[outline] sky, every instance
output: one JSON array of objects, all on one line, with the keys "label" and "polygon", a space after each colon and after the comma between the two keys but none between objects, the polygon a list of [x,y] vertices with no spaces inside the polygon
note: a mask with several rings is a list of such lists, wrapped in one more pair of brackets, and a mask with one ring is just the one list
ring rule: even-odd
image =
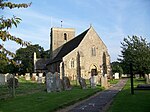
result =
[{"label": "sky", "polygon": [[[22,19],[21,23],[19,24],[17,28],[13,27],[10,31],[11,34],[21,38],[26,41],[28,41],[34,44],[38,44],[44,48],[44,50],[48,50],[50,46],[50,27],[61,27],[61,22],[62,20],[62,28],[76,28],[76,35],[80,34],[87,29],[92,25],[100,37],[107,47],[111,58],[111,62],[116,61],[118,57],[121,53],[121,43],[125,37],[135,35],[144,37],[150,43],[150,0],[8,0],[15,3],[28,3],[32,2],[32,5],[30,7],[21,9],[16,8],[11,10],[7,8],[3,10],[0,10],[0,13],[6,17],[12,17],[14,15]],[[15,50],[22,47],[12,42],[7,42],[3,43],[6,48],[15,52]]]}]

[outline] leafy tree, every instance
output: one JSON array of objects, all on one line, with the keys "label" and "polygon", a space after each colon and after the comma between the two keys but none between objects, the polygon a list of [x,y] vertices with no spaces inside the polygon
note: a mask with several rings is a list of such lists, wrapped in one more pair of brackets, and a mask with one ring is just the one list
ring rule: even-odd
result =
[{"label": "leafy tree", "polygon": [[42,54],[44,51],[43,47],[42,47],[37,44],[35,45],[30,45],[25,48],[21,48],[16,51],[16,55],[15,60],[17,61],[21,61],[21,65],[23,66],[20,67],[20,71],[24,73],[27,72],[33,72],[33,67],[34,69],[33,64],[33,56],[34,52],[36,52],[37,58],[41,58]]},{"label": "leafy tree", "polygon": [[[24,41],[18,37],[16,37],[10,34],[9,31],[13,26],[18,27],[16,26],[20,23],[21,19],[15,16],[14,16],[11,18],[6,18],[3,14],[0,18],[0,40],[3,42],[5,42],[9,40],[16,42],[18,44],[23,45],[21,46],[26,46],[30,44],[29,42]],[[17,4],[9,2],[6,1],[8,0],[0,0],[0,9],[3,10],[6,8],[12,9],[15,8],[26,8],[30,6],[31,4],[32,3],[28,4],[23,3],[21,4]],[[15,64],[17,63],[8,57],[15,57],[15,54],[12,52],[8,50],[0,43],[0,51],[1,51],[0,55],[0,59],[5,60],[8,62]]]},{"label": "leafy tree", "polygon": [[123,75],[123,70],[121,64],[118,62],[116,61],[111,63],[112,72],[113,74],[117,72],[121,75],[122,73]]},{"label": "leafy tree", "polygon": [[121,43],[122,47],[121,45],[122,50],[121,53],[123,53],[119,56],[122,58],[118,59],[121,63],[122,63],[124,72],[129,73],[129,66],[131,62],[133,66],[133,72],[138,74],[143,75],[150,72],[150,45],[146,40],[146,39],[141,37],[133,36],[132,37],[128,36],[129,37],[123,39],[125,40]]},{"label": "leafy tree", "polygon": [[4,60],[0,59],[0,73],[7,73],[7,66],[8,64],[6,60]]},{"label": "leafy tree", "polygon": [[46,50],[46,51],[41,52],[41,58],[50,58],[50,50]]}]

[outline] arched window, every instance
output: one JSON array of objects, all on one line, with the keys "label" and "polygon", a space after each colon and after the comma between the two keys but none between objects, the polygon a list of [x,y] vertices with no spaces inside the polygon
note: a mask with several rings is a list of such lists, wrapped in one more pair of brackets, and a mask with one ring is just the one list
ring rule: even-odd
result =
[{"label": "arched window", "polygon": [[67,35],[68,34],[64,33],[64,40],[68,41],[67,40]]},{"label": "arched window", "polygon": [[96,49],[97,48],[93,47],[92,46],[91,51],[92,56],[96,56]]}]

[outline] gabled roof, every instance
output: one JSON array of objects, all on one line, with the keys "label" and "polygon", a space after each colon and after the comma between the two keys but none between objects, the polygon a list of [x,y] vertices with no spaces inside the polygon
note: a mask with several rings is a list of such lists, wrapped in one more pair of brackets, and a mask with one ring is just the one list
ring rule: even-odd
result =
[{"label": "gabled roof", "polygon": [[62,58],[73,50],[78,47],[78,46],[85,36],[89,30],[88,28],[87,30],[77,36],[63,45],[62,46],[61,50],[59,52],[54,59],[50,61],[47,65],[57,62],[62,60]]}]

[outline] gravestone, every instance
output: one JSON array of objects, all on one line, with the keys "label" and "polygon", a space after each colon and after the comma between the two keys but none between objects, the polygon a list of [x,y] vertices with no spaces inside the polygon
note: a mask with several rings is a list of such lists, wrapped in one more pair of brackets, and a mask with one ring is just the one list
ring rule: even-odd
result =
[{"label": "gravestone", "polygon": [[7,80],[13,77],[12,74],[6,73],[8,74],[0,74],[0,85],[5,85],[7,82]]},{"label": "gravestone", "polygon": [[140,78],[139,74],[135,74],[135,78],[138,79]]},{"label": "gravestone", "polygon": [[25,76],[25,80],[30,80],[30,73],[26,73]]},{"label": "gravestone", "polygon": [[115,79],[119,79],[119,73],[115,73]]},{"label": "gravestone", "polygon": [[150,74],[148,74],[148,78],[150,79]]},{"label": "gravestone", "polygon": [[43,77],[43,73],[38,73],[39,78],[40,77]]},{"label": "gravestone", "polygon": [[56,91],[61,91],[62,89],[62,83],[60,77],[60,73],[56,72],[55,71],[54,75],[56,78]]},{"label": "gravestone", "polygon": [[54,77],[52,73],[50,72],[49,71],[46,75],[46,85],[47,91],[48,93],[54,91],[55,90],[53,84],[54,86]]},{"label": "gravestone", "polygon": [[72,87],[71,86],[70,81],[68,77],[63,77],[63,86],[64,90],[71,90]]},{"label": "gravestone", "polygon": [[37,76],[36,73],[32,73],[32,77],[31,80],[33,81],[37,81],[36,76]]},{"label": "gravestone", "polygon": [[80,77],[79,79],[79,83],[82,89],[86,89],[86,82],[84,78]]},{"label": "gravestone", "polygon": [[103,75],[102,74],[101,81],[101,86],[105,88],[106,89],[108,89],[108,83],[107,74]]},{"label": "gravestone", "polygon": [[0,85],[5,85],[5,74],[0,74]]},{"label": "gravestone", "polygon": [[91,88],[95,88],[97,83],[97,76],[91,76],[90,79],[90,84]]},{"label": "gravestone", "polygon": [[146,84],[150,84],[150,82],[149,75],[145,74]]},{"label": "gravestone", "polygon": [[46,75],[46,82],[47,88],[47,92],[60,91],[62,90],[62,84],[60,78],[60,74],[56,72],[53,74],[50,72],[49,71]]},{"label": "gravestone", "polygon": [[43,80],[42,76],[43,78],[43,73],[38,73],[37,83],[43,83],[42,78]]}]

